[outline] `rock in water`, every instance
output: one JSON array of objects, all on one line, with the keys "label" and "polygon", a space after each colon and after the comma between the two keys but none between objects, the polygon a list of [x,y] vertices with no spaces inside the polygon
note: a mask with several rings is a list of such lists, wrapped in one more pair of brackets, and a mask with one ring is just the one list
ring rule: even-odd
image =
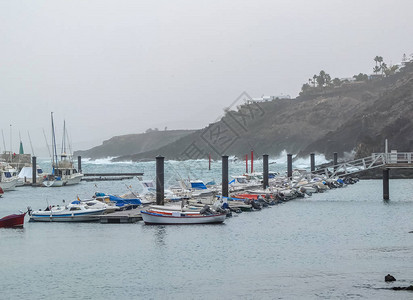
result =
[{"label": "rock in water", "polygon": [[391,282],[396,281],[395,277],[391,276],[393,275],[387,274],[385,277],[385,282]]}]

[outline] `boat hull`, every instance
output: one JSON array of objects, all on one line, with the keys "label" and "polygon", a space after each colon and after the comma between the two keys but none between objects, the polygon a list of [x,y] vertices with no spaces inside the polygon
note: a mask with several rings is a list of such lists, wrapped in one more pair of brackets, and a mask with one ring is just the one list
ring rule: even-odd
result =
[{"label": "boat hull", "polygon": [[66,212],[61,214],[57,213],[52,213],[44,211],[44,213],[32,213],[30,221],[43,222],[87,222],[98,221],[101,215],[105,213],[104,209],[98,210],[91,212],[73,213],[71,214]]},{"label": "boat hull", "polygon": [[226,216],[226,214],[203,215],[195,216],[193,215],[179,216],[160,214],[147,212],[145,211],[141,211],[142,218],[145,224],[152,225],[179,225],[202,224],[213,224],[224,223]]},{"label": "boat hull", "polygon": [[76,173],[78,174],[75,174],[69,177],[64,178],[65,182],[65,185],[72,185],[79,184],[83,176],[84,175],[80,173]]},{"label": "boat hull", "polygon": [[0,182],[0,186],[4,192],[5,191],[15,190],[16,186],[18,182],[18,178],[16,178],[14,179]]},{"label": "boat hull", "polygon": [[59,187],[63,186],[64,182],[63,180],[44,180],[42,184],[46,187]]},{"label": "boat hull", "polygon": [[22,213],[24,214],[19,214],[17,215],[15,214],[4,217],[0,219],[0,228],[6,228],[23,227],[24,222],[24,218],[26,213]]}]

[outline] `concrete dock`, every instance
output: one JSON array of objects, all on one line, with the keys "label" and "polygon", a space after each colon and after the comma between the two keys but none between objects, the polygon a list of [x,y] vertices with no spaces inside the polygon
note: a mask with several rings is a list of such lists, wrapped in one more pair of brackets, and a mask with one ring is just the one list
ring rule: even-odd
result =
[{"label": "concrete dock", "polygon": [[141,212],[140,212],[142,208],[136,208],[138,209],[125,210],[99,216],[100,223],[135,223],[142,219],[141,214]]}]

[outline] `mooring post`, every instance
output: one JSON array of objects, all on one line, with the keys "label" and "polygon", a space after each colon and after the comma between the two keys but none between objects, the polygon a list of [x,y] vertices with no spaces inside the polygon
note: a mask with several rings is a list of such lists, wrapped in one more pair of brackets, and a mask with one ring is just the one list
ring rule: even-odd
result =
[{"label": "mooring post", "polygon": [[287,177],[291,179],[292,175],[292,154],[287,154]]},{"label": "mooring post", "polygon": [[81,173],[82,173],[82,167],[81,160],[81,156],[76,157],[78,158],[78,172]]},{"label": "mooring post", "polygon": [[159,205],[164,205],[164,157],[160,156],[157,156],[156,159],[156,204]]},{"label": "mooring post", "polygon": [[211,155],[209,152],[209,170],[211,170]]},{"label": "mooring post", "polygon": [[253,150],[251,150],[251,173],[253,173]]},{"label": "mooring post", "polygon": [[336,171],[338,162],[338,154],[339,153],[335,152],[333,154],[333,159],[334,171]]},{"label": "mooring post", "polygon": [[389,200],[389,169],[383,169],[383,200]]},{"label": "mooring post", "polygon": [[246,173],[248,173],[248,154],[246,154]]},{"label": "mooring post", "polygon": [[265,154],[263,156],[263,188],[264,190],[269,187],[269,179],[268,156],[269,155]]},{"label": "mooring post", "polygon": [[228,156],[222,156],[222,197],[228,197]]},{"label": "mooring post", "polygon": [[33,156],[32,159],[32,185],[35,185],[36,184],[37,174],[37,167],[36,156]]},{"label": "mooring post", "polygon": [[314,172],[315,170],[315,153],[311,153],[310,156],[310,162],[311,168],[311,172]]}]

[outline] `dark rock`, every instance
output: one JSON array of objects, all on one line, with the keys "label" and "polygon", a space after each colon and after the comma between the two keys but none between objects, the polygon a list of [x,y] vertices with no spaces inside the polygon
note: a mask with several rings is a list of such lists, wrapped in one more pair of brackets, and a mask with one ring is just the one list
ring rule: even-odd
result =
[{"label": "dark rock", "polygon": [[395,277],[391,276],[393,275],[387,274],[385,277],[385,282],[391,282],[396,281]]},{"label": "dark rock", "polygon": [[413,290],[413,285],[411,285],[407,287],[393,287],[392,290]]}]

